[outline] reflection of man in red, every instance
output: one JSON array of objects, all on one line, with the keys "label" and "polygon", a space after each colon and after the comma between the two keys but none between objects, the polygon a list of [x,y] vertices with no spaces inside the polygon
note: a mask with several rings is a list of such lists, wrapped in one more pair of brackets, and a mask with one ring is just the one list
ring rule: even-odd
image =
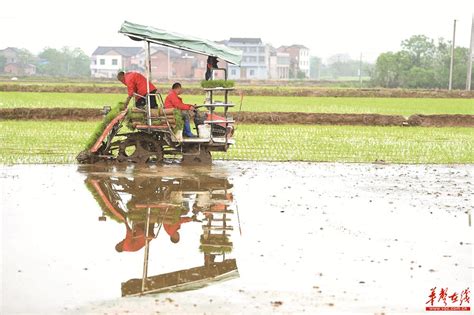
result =
[{"label": "reflection of man in red", "polygon": [[180,217],[179,221],[173,224],[163,224],[163,227],[170,237],[171,242],[176,243],[180,242],[180,235],[178,231],[181,227],[181,224],[184,223],[189,222],[193,220],[193,218],[189,217]]},{"label": "reflection of man in red", "polygon": [[[122,252],[124,251],[129,252],[133,252],[138,251],[145,246],[146,240],[146,235],[144,229],[144,224],[136,224],[132,229],[125,222],[126,228],[126,235],[125,239],[118,243],[115,247],[117,252]],[[153,224],[150,224],[149,229],[149,238],[153,238],[154,236],[153,228]]]}]

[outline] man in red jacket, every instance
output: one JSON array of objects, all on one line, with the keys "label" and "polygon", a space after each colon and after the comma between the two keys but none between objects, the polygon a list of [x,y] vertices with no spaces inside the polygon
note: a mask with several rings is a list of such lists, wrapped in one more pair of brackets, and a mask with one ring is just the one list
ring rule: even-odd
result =
[{"label": "man in red jacket", "polygon": [[[148,94],[147,85],[147,81],[145,77],[141,74],[136,72],[126,72],[120,71],[117,75],[117,79],[125,85],[127,86],[128,92],[128,96],[125,102],[125,106],[128,105],[132,97],[136,94],[135,97],[136,102],[135,103],[138,108],[144,108],[147,102],[147,92]],[[156,98],[155,95],[150,95],[150,108],[157,108]],[[150,94],[155,94],[157,90],[155,86],[149,81],[149,88]]]},{"label": "man in red jacket", "polygon": [[190,126],[190,111],[194,110],[194,106],[189,104],[184,104],[181,97],[179,96],[182,92],[182,88],[181,83],[177,82],[172,85],[172,88],[165,100],[164,104],[165,108],[175,108],[180,110],[184,121],[184,126],[183,135],[192,138],[197,136],[192,134]]},{"label": "man in red jacket", "polygon": [[[145,225],[144,223],[138,223],[131,229],[125,220],[126,230],[126,237],[122,241],[117,244],[115,248],[117,252],[133,252],[138,251],[145,246],[146,242]],[[149,241],[154,238],[153,224],[150,224],[149,228]]]},{"label": "man in red jacket", "polygon": [[163,226],[165,230],[170,237],[171,242],[176,243],[180,242],[180,238],[179,229],[180,229],[182,224],[184,223],[191,222],[193,219],[190,217],[180,217],[179,221],[173,224],[165,224],[164,222]]}]

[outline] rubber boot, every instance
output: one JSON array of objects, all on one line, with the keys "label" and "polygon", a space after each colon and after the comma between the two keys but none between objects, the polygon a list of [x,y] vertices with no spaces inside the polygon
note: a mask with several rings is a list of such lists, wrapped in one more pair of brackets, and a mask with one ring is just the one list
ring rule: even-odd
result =
[{"label": "rubber boot", "polygon": [[196,136],[192,133],[190,125],[190,123],[188,120],[184,122],[184,128],[183,133],[185,137],[191,138],[195,138]]}]

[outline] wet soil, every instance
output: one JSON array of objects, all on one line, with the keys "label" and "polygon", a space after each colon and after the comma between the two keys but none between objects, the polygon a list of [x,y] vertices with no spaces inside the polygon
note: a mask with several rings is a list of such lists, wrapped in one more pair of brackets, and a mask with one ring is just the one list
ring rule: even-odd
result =
[{"label": "wet soil", "polygon": [[[272,87],[261,88],[247,87],[242,86],[235,90],[239,93],[241,92],[249,96],[310,96],[333,97],[385,97],[436,98],[474,98],[474,91],[454,90],[455,91],[441,90],[425,90],[395,89],[366,88],[362,89],[350,88],[329,88],[305,86],[290,89],[286,88]],[[90,86],[68,85],[61,86],[30,84],[32,85],[18,84],[0,84],[0,91],[34,92],[75,93],[125,93],[125,88],[120,86]],[[202,94],[202,88],[191,88],[186,89],[188,94]]]},{"label": "wet soil", "polygon": [[[413,126],[436,127],[474,127],[474,115],[412,115],[408,119],[400,115],[360,114],[311,113],[281,112],[241,112],[232,114],[238,123],[255,124],[299,124],[340,125],[386,126]],[[103,117],[101,110],[95,109],[71,108],[15,108],[11,109],[0,109],[0,119],[9,120],[26,120],[30,119],[39,120],[56,120],[67,121],[71,120],[84,121],[101,120]]]},{"label": "wet soil", "polygon": [[[80,167],[73,165],[21,165],[0,167],[2,235],[2,313],[50,314],[55,313],[99,314],[196,313],[216,314],[229,313],[261,314],[275,311],[285,313],[423,313],[431,288],[435,286],[459,291],[472,285],[472,237],[471,216],[474,166],[383,165],[374,164],[218,162],[209,168],[168,165],[144,169],[108,167]],[[145,260],[148,266],[147,291],[173,287],[181,292],[142,292],[141,282]],[[226,221],[226,237],[208,237],[209,226],[221,226]],[[169,229],[178,219],[183,222],[179,224],[180,242],[172,242]],[[135,241],[124,246],[130,227]],[[140,243],[147,230],[151,238],[147,245]],[[139,297],[125,296],[137,290],[145,294]],[[208,225],[211,213],[213,222]]]}]

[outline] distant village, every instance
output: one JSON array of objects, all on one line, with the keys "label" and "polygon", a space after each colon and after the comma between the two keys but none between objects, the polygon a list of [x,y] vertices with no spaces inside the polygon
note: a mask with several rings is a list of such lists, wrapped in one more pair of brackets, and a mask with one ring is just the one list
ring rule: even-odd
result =
[{"label": "distant village", "polygon": [[[277,48],[265,43],[259,38],[231,38],[219,43],[242,51],[243,57],[240,67],[220,61],[218,66],[227,69],[229,79],[238,80],[271,80],[310,79],[310,50],[303,45],[281,46]],[[153,46],[151,52],[152,66],[151,70],[153,79],[168,79],[173,78],[202,79],[206,70],[206,56],[200,55],[160,46]],[[90,57],[90,77],[95,78],[114,78],[119,70],[145,72],[145,53],[143,47],[132,47],[98,46]],[[3,56],[4,61],[2,70],[4,74],[15,76],[28,76],[37,74],[36,64],[21,61],[19,48],[9,47],[0,51],[0,57]]]}]

